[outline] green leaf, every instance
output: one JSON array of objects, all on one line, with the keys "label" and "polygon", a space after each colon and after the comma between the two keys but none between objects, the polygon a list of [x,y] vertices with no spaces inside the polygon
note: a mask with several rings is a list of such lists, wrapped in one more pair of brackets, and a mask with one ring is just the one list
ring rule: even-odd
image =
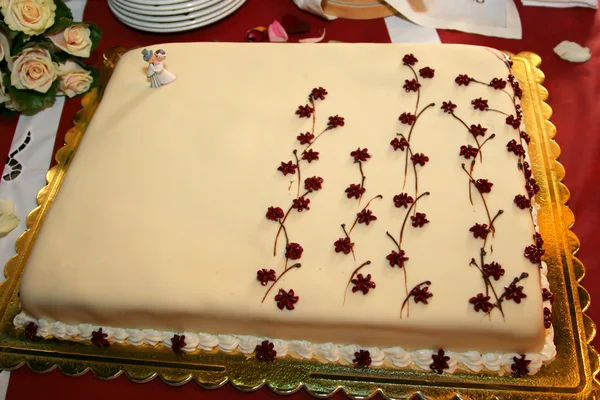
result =
[{"label": "green leaf", "polygon": [[97,48],[100,39],[102,35],[102,31],[96,24],[88,22],[84,23],[89,26],[90,32],[90,38],[92,42],[92,47],[91,49],[92,51]]},{"label": "green leaf", "polygon": [[28,38],[25,42],[22,38],[23,34],[19,34],[12,44],[11,49],[11,53],[14,57],[20,52],[28,48],[36,47],[40,47],[44,49],[49,51],[51,57],[54,62],[60,61],[55,52],[54,46],[50,40],[46,38],[41,36],[37,36],[27,37]]},{"label": "green leaf", "polygon": [[19,32],[11,30],[5,22],[1,19],[0,20],[0,31],[1,31],[11,40],[12,40],[17,36]]},{"label": "green leaf", "polygon": [[18,112],[14,110],[11,110],[7,108],[2,104],[0,104],[0,117],[12,117],[18,115]]},{"label": "green leaf", "polygon": [[64,29],[72,24],[73,18],[72,13],[68,6],[61,0],[54,0],[56,5],[55,16],[55,23],[44,33],[48,34],[55,33]]},{"label": "green leaf", "polygon": [[56,92],[59,83],[57,78],[46,93],[42,93],[32,90],[20,90],[6,84],[6,83],[10,83],[10,79],[6,75],[5,77],[5,86],[8,94],[14,98],[14,102],[17,109],[22,110],[21,113],[25,115],[32,115],[40,111],[53,105],[56,99]]}]

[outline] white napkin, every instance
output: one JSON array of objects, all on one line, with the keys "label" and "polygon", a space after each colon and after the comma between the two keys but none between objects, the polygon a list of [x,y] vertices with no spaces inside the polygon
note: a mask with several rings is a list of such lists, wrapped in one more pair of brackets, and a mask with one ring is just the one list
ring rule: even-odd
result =
[{"label": "white napkin", "polygon": [[329,15],[325,13],[322,7],[322,0],[293,0],[294,3],[301,9],[311,13],[329,20],[333,20],[337,18],[337,17]]},{"label": "white napkin", "polygon": [[523,5],[528,6],[535,6],[550,7],[561,8],[580,7],[584,7],[596,9],[598,8],[598,0],[522,0]]}]

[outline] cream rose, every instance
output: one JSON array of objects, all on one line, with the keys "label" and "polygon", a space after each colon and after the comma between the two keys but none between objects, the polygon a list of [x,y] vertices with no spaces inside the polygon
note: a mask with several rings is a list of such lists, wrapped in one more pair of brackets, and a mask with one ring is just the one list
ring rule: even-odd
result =
[{"label": "cream rose", "polygon": [[63,94],[71,98],[77,95],[87,92],[90,88],[93,81],[90,71],[85,69],[75,62],[71,61],[67,61],[63,64],[59,64],[58,71],[59,79],[58,94]]},{"label": "cream rose", "polygon": [[29,89],[37,91],[41,93],[46,93],[57,76],[56,64],[52,62],[49,51],[38,47],[25,48],[21,53],[19,53],[14,61],[11,76],[11,85],[18,89]]},{"label": "cream rose", "polygon": [[11,30],[23,32],[28,35],[38,35],[42,33],[54,24],[55,20],[55,14],[56,6],[53,0],[2,0],[0,3],[5,22]]},{"label": "cream rose", "polygon": [[[0,33],[0,60],[1,62],[3,58],[7,61],[9,70],[13,69],[12,68],[12,58],[10,54],[10,44],[7,37],[1,31]],[[2,0],[0,0],[1,3]]]},{"label": "cream rose", "polygon": [[62,31],[48,37],[57,48],[70,54],[79,57],[86,58],[90,56],[92,45],[89,26],[85,24],[75,24],[68,27]]}]

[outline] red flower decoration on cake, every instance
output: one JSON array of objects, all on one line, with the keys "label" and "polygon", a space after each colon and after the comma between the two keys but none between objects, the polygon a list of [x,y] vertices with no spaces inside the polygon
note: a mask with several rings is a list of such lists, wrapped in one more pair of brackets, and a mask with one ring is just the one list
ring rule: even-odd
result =
[{"label": "red flower decoration on cake", "polygon": [[402,60],[404,65],[409,66],[413,66],[417,61],[418,63],[418,59],[411,53],[411,54],[405,54]]},{"label": "red flower decoration on cake", "polygon": [[433,297],[433,293],[429,292],[429,287],[425,286],[422,288],[418,286],[414,288],[413,288],[409,294],[409,297],[413,297],[415,303],[419,303],[420,302],[424,304],[428,304],[428,300],[426,299]]},{"label": "red flower decoration on cake", "polygon": [[302,133],[297,136],[297,138],[301,145],[310,144],[315,137],[314,134],[313,134],[309,132],[305,132],[307,133]]},{"label": "red flower decoration on cake", "polygon": [[483,265],[483,273],[488,277],[493,277],[497,282],[505,273],[505,271],[500,264],[496,262],[491,262],[493,263]]},{"label": "red flower decoration on cake", "polygon": [[355,163],[360,161],[362,162],[366,162],[371,156],[368,152],[368,148],[361,149],[360,147],[356,150],[351,152],[349,156],[353,157]]},{"label": "red flower decoration on cake", "polygon": [[419,73],[422,78],[429,79],[434,77],[435,70],[430,68],[431,67],[425,67],[421,69],[420,68]]},{"label": "red flower decoration on cake", "polygon": [[320,177],[314,176],[312,177],[306,178],[304,182],[304,188],[307,190],[317,191],[321,189],[322,189],[322,185],[324,180]]},{"label": "red flower decoration on cake", "polygon": [[529,178],[526,183],[525,188],[529,196],[532,197],[539,192],[540,188],[535,179],[533,178]]},{"label": "red flower decoration on cake", "polygon": [[474,158],[476,157],[478,153],[478,149],[470,145],[462,145],[460,148],[459,156],[463,156],[466,159]]},{"label": "red flower decoration on cake", "polygon": [[366,189],[359,184],[350,184],[350,185],[345,191],[346,194],[347,192],[347,198],[350,198],[349,199],[353,197],[357,199],[359,199],[361,195],[365,193]]},{"label": "red flower decoration on cake", "polygon": [[540,233],[535,232],[537,233],[534,234],[534,238],[536,246],[541,249],[543,246],[544,242],[543,238]]},{"label": "red flower decoration on cake", "polygon": [[524,175],[526,179],[530,179],[532,175],[532,174],[529,163],[528,162],[524,162],[523,165],[523,169]]},{"label": "red flower decoration on cake", "polygon": [[294,305],[299,301],[299,296],[295,296],[293,288],[287,292],[283,289],[279,289],[278,293],[274,298],[277,303],[278,308],[282,311],[285,307],[288,310],[294,310],[295,306]]},{"label": "red flower decoration on cake", "polygon": [[472,79],[467,75],[465,74],[460,74],[455,78],[455,82],[460,86],[465,85],[463,86],[468,86],[471,82]]},{"label": "red flower decoration on cake", "polygon": [[514,282],[513,282],[509,285],[504,287],[505,291],[503,297],[507,300],[513,300],[515,303],[520,304],[522,299],[527,297],[528,296],[524,293],[522,291],[524,287],[523,286],[519,286]]},{"label": "red flower decoration on cake", "polygon": [[406,193],[401,193],[399,194],[394,196],[393,199],[394,204],[396,208],[399,208],[403,207],[408,208],[410,204],[414,203],[414,199]]},{"label": "red flower decoration on cake", "polygon": [[412,161],[414,165],[418,165],[423,166],[429,161],[429,157],[422,153],[416,153],[411,156],[411,161]]},{"label": "red flower decoration on cake", "polygon": [[339,126],[343,126],[345,125],[345,121],[344,118],[339,116],[340,115],[336,115],[334,116],[330,116],[328,122],[328,129],[333,129],[338,127]]},{"label": "red flower decoration on cake", "polygon": [[486,239],[490,231],[490,229],[487,224],[481,224],[477,223],[468,230],[473,233],[474,238],[479,238]]},{"label": "red flower decoration on cake", "polygon": [[368,226],[369,225],[371,221],[377,220],[377,216],[373,215],[372,211],[367,209],[363,209],[361,212],[357,213],[357,220],[358,224],[363,223]]},{"label": "red flower decoration on cake", "polygon": [[272,362],[275,360],[277,353],[274,349],[274,344],[268,340],[264,340],[261,344],[257,345],[255,349],[256,359],[260,361],[267,362]]},{"label": "red flower decoration on cake", "polygon": [[349,237],[344,237],[346,238],[340,238],[334,242],[335,250],[336,254],[337,253],[343,252],[345,254],[349,254],[352,250],[354,243],[352,242],[351,241]]},{"label": "red flower decoration on cake", "polygon": [[520,136],[528,145],[530,142],[530,137],[526,132],[522,131],[520,132]]},{"label": "red flower decoration on cake", "polygon": [[285,216],[284,211],[279,207],[277,207],[269,206],[266,214],[266,218],[270,220],[277,221]]},{"label": "red flower decoration on cake", "polygon": [[520,99],[522,98],[523,92],[521,88],[520,87],[519,82],[515,81],[513,81],[512,84],[515,96]]},{"label": "red flower decoration on cake", "polygon": [[527,246],[524,251],[524,256],[528,259],[529,259],[531,263],[536,264],[540,264],[541,262],[541,258],[545,252],[546,251],[538,247],[534,244],[534,245]]},{"label": "red flower decoration on cake", "polygon": [[404,262],[409,260],[409,258],[405,256],[405,251],[403,250],[399,250],[399,252],[397,252],[393,250],[392,252],[385,257],[389,261],[389,265],[393,268],[394,266],[398,266],[399,268],[403,268],[404,266]]},{"label": "red flower decoration on cake", "polygon": [[474,109],[477,110],[484,111],[489,107],[488,104],[488,100],[482,99],[481,97],[471,101],[471,105],[472,104]]},{"label": "red flower decoration on cake", "polygon": [[490,193],[493,185],[494,184],[488,181],[490,180],[484,179],[477,179],[474,184],[480,193]]},{"label": "red flower decoration on cake", "polygon": [[446,357],[444,349],[440,349],[437,353],[433,353],[432,358],[432,362],[430,365],[430,369],[438,373],[438,374],[442,374],[445,369],[449,368],[448,362],[451,358],[447,356]]},{"label": "red flower decoration on cake", "polygon": [[309,203],[310,205],[310,199],[306,198],[303,196],[293,200],[292,208],[298,210],[296,211],[301,212],[305,209],[310,211]]},{"label": "red flower decoration on cake", "polygon": [[554,301],[554,296],[552,292],[549,290],[545,288],[542,291],[542,295],[543,301],[549,301],[551,305]]},{"label": "red flower decoration on cake", "polygon": [[403,86],[406,92],[412,92],[410,91],[416,92],[421,86],[421,84],[414,78],[410,80],[405,80],[405,84]]},{"label": "red flower decoration on cake", "polygon": [[507,82],[501,78],[493,78],[489,85],[495,89],[500,90],[505,88],[507,84]]},{"label": "red flower decoration on cake", "polygon": [[288,243],[286,246],[285,257],[292,260],[297,260],[301,258],[303,251],[303,250],[302,246],[297,243]]},{"label": "red flower decoration on cake", "polygon": [[512,127],[514,128],[512,129],[519,129],[519,128],[521,124],[521,120],[518,118],[516,118],[512,115],[510,115],[506,117],[506,124]]},{"label": "red flower decoration on cake", "polygon": [[180,355],[184,353],[182,350],[186,345],[185,339],[185,335],[181,335],[175,334],[174,335],[171,339],[171,347],[173,352]]},{"label": "red flower decoration on cake", "polygon": [[353,359],[353,363],[357,368],[361,368],[370,366],[372,362],[372,360],[370,356],[370,352],[367,350],[362,350],[362,349],[357,352],[354,353],[355,358]]},{"label": "red flower decoration on cake", "polygon": [[487,313],[491,311],[493,309],[494,305],[490,302],[489,303],[490,297],[491,296],[487,296],[482,293],[480,293],[475,296],[471,298],[470,297],[469,303],[473,305],[476,312],[483,311],[481,312]]},{"label": "red flower decoration on cake", "polygon": [[98,347],[103,348],[107,348],[110,346],[110,342],[107,340],[108,334],[104,332],[102,328],[101,328],[97,331],[93,331],[91,340],[92,344]]},{"label": "red flower decoration on cake", "polygon": [[529,365],[531,361],[525,359],[525,355],[521,353],[520,357],[513,357],[513,363],[511,366],[511,370],[513,374],[517,377],[521,377],[527,375],[529,372],[528,365]]},{"label": "red flower decoration on cake", "polygon": [[313,112],[314,112],[314,108],[310,107],[308,104],[304,106],[300,105],[295,113],[295,114],[299,116],[299,118],[309,118],[311,117]]},{"label": "red flower decoration on cake", "polygon": [[552,313],[550,309],[546,307],[544,307],[544,325],[546,329],[549,329],[551,327],[552,323]]},{"label": "red flower decoration on cake", "polygon": [[311,149],[307,150],[309,151],[304,151],[302,155],[302,159],[308,161],[308,163],[311,163],[313,161],[319,160],[319,152],[316,152]]},{"label": "red flower decoration on cake", "polygon": [[482,127],[480,124],[476,125],[472,124],[469,129],[469,132],[475,137],[480,136],[484,137],[486,130],[487,132],[487,128]]},{"label": "red flower decoration on cake", "polygon": [[25,336],[30,340],[36,340],[38,339],[37,335],[38,329],[38,325],[33,322],[28,322],[25,326]]},{"label": "red flower decoration on cake", "polygon": [[292,175],[296,173],[297,165],[295,164],[291,161],[287,162],[288,163],[281,162],[281,166],[276,169],[279,171],[285,176],[289,174],[293,174]]},{"label": "red flower decoration on cake", "polygon": [[406,124],[410,126],[414,124],[415,121],[416,123],[416,115],[413,114],[409,112],[404,112],[399,116],[399,120],[402,124]]},{"label": "red flower decoration on cake", "polygon": [[427,223],[430,221],[426,218],[426,214],[417,212],[415,216],[411,216],[412,226],[415,227],[422,227]]},{"label": "red flower decoration on cake", "polygon": [[325,98],[325,96],[329,93],[322,87],[318,87],[320,88],[313,88],[311,92],[310,97],[314,100],[324,100]]},{"label": "red flower decoration on cake", "polygon": [[521,209],[526,209],[530,207],[531,203],[530,199],[525,196],[518,194],[520,195],[516,195],[514,199],[514,203]]},{"label": "red flower decoration on cake", "polygon": [[451,101],[446,102],[444,101],[441,107],[442,110],[446,113],[452,114],[457,105],[452,103]]},{"label": "red flower decoration on cake", "polygon": [[354,293],[360,290],[365,296],[369,291],[371,289],[375,289],[376,287],[375,282],[371,281],[371,274],[368,274],[365,278],[362,274],[358,274],[356,278],[351,281],[353,285],[352,292]]},{"label": "red flower decoration on cake", "polygon": [[512,140],[508,142],[506,146],[508,151],[513,153],[517,156],[523,156],[525,153],[524,149],[522,145],[517,143],[515,139],[512,139]]},{"label": "red flower decoration on cake", "polygon": [[405,147],[409,147],[409,143],[407,141],[404,137],[399,138],[401,139],[395,138],[390,142],[390,144],[394,149],[395,151],[399,149],[402,151],[404,151]]},{"label": "red flower decoration on cake", "polygon": [[272,269],[266,270],[268,269],[262,269],[257,271],[257,279],[261,284],[261,285],[265,286],[267,285],[269,281],[276,281],[276,272]]}]

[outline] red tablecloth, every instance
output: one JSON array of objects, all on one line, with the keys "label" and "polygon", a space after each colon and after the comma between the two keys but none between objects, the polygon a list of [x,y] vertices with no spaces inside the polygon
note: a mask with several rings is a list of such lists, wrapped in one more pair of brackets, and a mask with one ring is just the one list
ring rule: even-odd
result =
[{"label": "red tablecloth", "polygon": [[[596,261],[600,256],[600,140],[600,119],[594,118],[600,111],[600,37],[600,18],[594,11],[585,9],[550,9],[519,6],[523,27],[523,40],[518,41],[485,37],[450,31],[438,31],[442,42],[484,45],[514,52],[533,51],[543,58],[542,68],[546,75],[546,86],[550,93],[549,105],[554,109],[552,121],[558,128],[557,140],[562,149],[561,161],[566,168],[567,174],[564,182],[571,191],[570,205],[577,218],[574,230],[583,244],[578,256],[587,268],[588,273],[584,283],[593,298],[600,302],[600,267]],[[100,46],[92,56],[92,62],[99,62],[103,51],[115,45],[130,47],[164,42],[183,41],[243,41],[246,30],[258,25],[266,25],[288,13],[298,14],[311,23],[311,33],[304,36],[317,36],[323,28],[327,27],[327,40],[338,40],[346,42],[389,42],[389,37],[383,20],[369,21],[338,20],[330,22],[297,11],[290,0],[250,0],[235,14],[223,21],[198,31],[171,35],[154,35],[138,32],[122,25],[113,17],[104,1],[88,0],[84,19],[95,22],[104,29],[104,36]],[[89,374],[76,378],[66,377],[57,371],[42,375],[33,374],[26,367],[12,373],[7,396],[9,400],[35,398],[39,396],[57,398],[83,396],[88,399],[125,398],[163,399],[168,398],[241,398],[280,398],[266,388],[252,394],[239,393],[229,385],[216,391],[207,391],[192,383],[179,388],[169,387],[158,380],[142,385],[133,384],[124,376],[108,382],[100,381]],[[551,51],[561,40],[573,40],[591,49],[594,58],[585,64],[571,64],[560,59]],[[61,147],[64,136],[79,105],[77,99],[66,103],[54,149]],[[0,121],[0,155],[8,153],[17,118]],[[593,305],[588,312],[595,321],[600,322],[600,307]],[[304,391],[291,396],[296,399],[311,398]],[[335,399],[344,399],[341,394]]]}]

